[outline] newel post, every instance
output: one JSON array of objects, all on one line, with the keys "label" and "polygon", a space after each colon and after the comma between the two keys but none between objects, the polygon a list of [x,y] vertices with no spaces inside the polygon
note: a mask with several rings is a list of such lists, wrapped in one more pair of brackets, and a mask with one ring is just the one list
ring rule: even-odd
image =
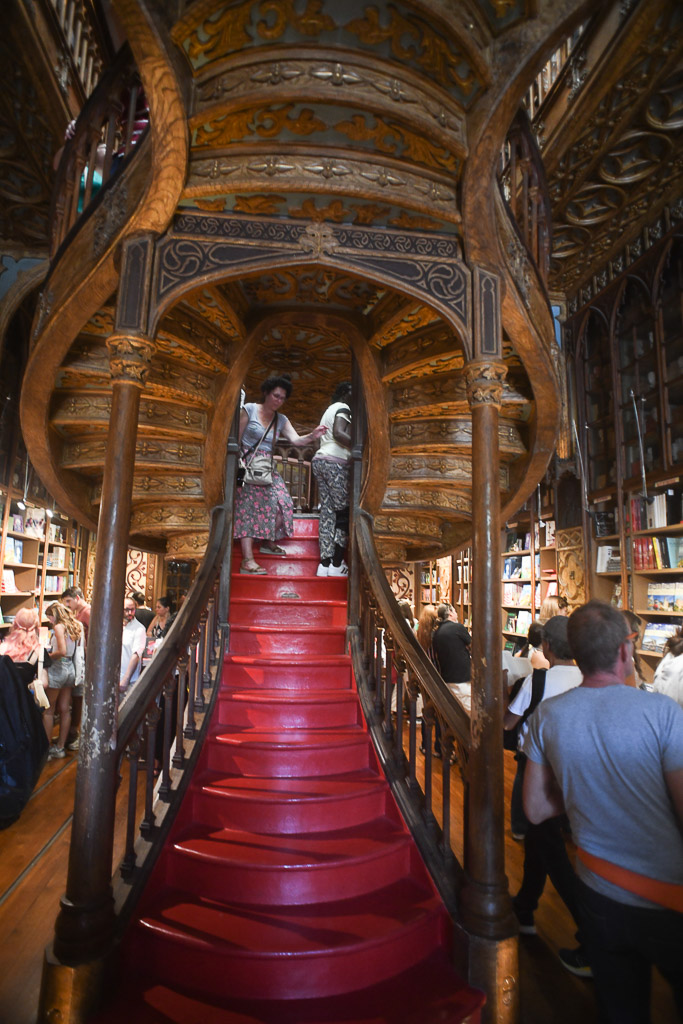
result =
[{"label": "newel post", "polygon": [[111,944],[115,923],[111,883],[117,767],[116,747],[123,608],[139,405],[154,348],[146,334],[148,282],[153,252],[153,238],[147,236],[125,242],[115,330],[108,340],[112,386],[112,396],[97,538],[97,552],[92,599],[92,614],[86,665],[84,708],[66,889],[56,922],[53,947],[46,952],[39,1008],[39,1022],[61,1019],[76,1023],[86,1019],[96,1000],[104,956]]},{"label": "newel post", "polygon": [[503,715],[501,608],[499,415],[507,367],[503,360],[498,277],[480,268],[473,269],[474,306],[474,357],[464,368],[472,420],[472,506],[474,574],[471,584],[473,612],[472,680],[469,818],[465,851],[465,883],[461,898],[461,919],[470,941],[470,981],[488,992],[484,1021],[513,1021],[517,1019],[518,987],[516,928],[507,887],[504,858]]}]

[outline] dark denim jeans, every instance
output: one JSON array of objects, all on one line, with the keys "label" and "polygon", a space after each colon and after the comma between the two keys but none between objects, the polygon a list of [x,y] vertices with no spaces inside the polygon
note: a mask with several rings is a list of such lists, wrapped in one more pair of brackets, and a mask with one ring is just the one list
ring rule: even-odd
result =
[{"label": "dark denim jeans", "polygon": [[654,964],[673,989],[679,1016],[683,1021],[683,915],[672,910],[635,907],[615,901],[600,894],[579,880],[577,887],[583,944],[592,968],[601,1024],[650,1024],[651,969]]}]

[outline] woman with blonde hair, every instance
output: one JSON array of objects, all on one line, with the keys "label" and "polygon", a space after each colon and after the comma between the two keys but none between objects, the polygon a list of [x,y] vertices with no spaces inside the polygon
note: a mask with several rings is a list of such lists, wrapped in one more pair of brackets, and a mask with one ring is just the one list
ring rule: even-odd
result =
[{"label": "woman with blonde hair", "polygon": [[426,604],[422,609],[419,616],[416,633],[417,640],[432,662],[433,660],[432,638],[437,621],[436,608],[430,604]]},{"label": "woman with blonde hair", "polygon": [[542,625],[551,618],[558,615],[567,616],[569,613],[568,603],[565,597],[554,595],[548,595],[544,600],[541,605],[539,613],[539,620]]},{"label": "woman with blonde hair", "polygon": [[14,663],[22,679],[28,685],[36,677],[39,657],[39,635],[40,619],[36,609],[23,608],[18,611],[11,628],[4,641],[0,645],[0,655],[8,655]]},{"label": "woman with blonde hair", "polygon": [[[438,618],[434,605],[429,604],[422,607],[418,620],[416,632],[416,638],[432,663],[434,663],[434,654],[432,640]],[[438,723],[435,724],[435,753],[441,757],[440,734]],[[421,727],[422,740],[420,750],[422,754],[426,753],[426,728],[423,720]],[[421,714],[421,697],[418,701]]]},{"label": "woman with blonde hair", "polygon": [[[66,757],[65,746],[71,722],[71,710],[72,690],[76,682],[76,669],[75,660],[77,647],[82,636],[82,626],[65,605],[55,602],[44,611],[50,625],[50,664],[47,669],[48,679],[47,697],[51,705],[45,710],[43,719],[50,747],[48,753],[49,759]],[[55,710],[60,715],[58,740],[56,744],[52,744]]]}]

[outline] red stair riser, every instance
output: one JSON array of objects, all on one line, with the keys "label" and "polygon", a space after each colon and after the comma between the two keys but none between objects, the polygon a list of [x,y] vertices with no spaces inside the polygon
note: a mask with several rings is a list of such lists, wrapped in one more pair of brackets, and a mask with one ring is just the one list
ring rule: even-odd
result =
[{"label": "red stair riser", "polygon": [[345,601],[347,596],[348,580],[343,577],[327,578],[298,576],[274,575],[270,573],[264,576],[251,576],[244,574],[231,578],[231,598],[250,598],[262,601],[271,601],[281,597],[285,599],[293,593],[297,594],[302,602],[322,600],[332,600]]},{"label": "red stair riser", "polygon": [[[359,724],[359,714],[357,704],[352,700],[327,701],[322,705],[295,703],[286,703],[286,697],[283,701],[266,705],[259,701],[235,700],[220,696],[219,724],[223,726],[286,729],[334,728]],[[348,695],[353,696],[351,690]]]},{"label": "red stair riser", "polygon": [[[314,558],[319,561],[319,544],[317,538],[296,537],[280,539],[276,544],[286,550],[286,555],[269,555],[260,553],[260,545],[258,540],[254,541],[253,549],[255,558],[261,563],[270,560],[284,561],[296,558]],[[233,559],[238,564],[242,556],[240,546],[236,543],[233,548]]]},{"label": "red stair riser", "polygon": [[343,654],[345,650],[345,630],[319,627],[316,631],[297,633],[283,627],[279,630],[270,630],[266,627],[262,628],[235,626],[230,630],[230,653],[259,654],[266,656],[273,653],[294,655],[319,654]]},{"label": "red stair riser", "polygon": [[377,941],[361,942],[349,949],[335,950],[333,954],[274,954],[221,948],[200,940],[186,937],[180,941],[174,931],[160,930],[145,921],[138,929],[133,947],[137,954],[136,960],[163,982],[181,984],[189,990],[199,990],[215,998],[252,999],[258,997],[272,999],[311,999],[348,993],[378,982],[420,961],[427,951],[443,940],[445,928],[442,913],[435,911]]},{"label": "red stair riser", "polygon": [[221,742],[217,735],[207,738],[207,767],[211,770],[263,778],[267,777],[280,778],[309,777],[343,774],[367,768],[370,762],[370,753],[367,740],[354,743],[319,747],[281,749],[276,747],[252,746]]},{"label": "red stair riser", "polygon": [[233,563],[231,578],[231,596],[240,596],[240,586],[242,581],[264,580],[266,576],[280,579],[315,578],[318,564],[318,557],[291,559],[257,556],[258,563],[268,571],[265,575],[241,574],[239,570],[241,563],[239,556]]},{"label": "red stair riser", "polygon": [[241,798],[229,794],[223,795],[213,792],[198,791],[193,794],[192,805],[195,821],[217,827],[226,827],[266,834],[289,834],[324,833],[341,827],[346,828],[356,826],[385,814],[387,806],[387,792],[382,786],[344,798],[344,801],[321,798],[298,802],[284,800],[280,803]]},{"label": "red stair riser", "polygon": [[347,863],[333,863],[329,866],[273,868],[210,862],[195,860],[192,855],[182,850],[169,851],[166,873],[167,884],[206,898],[230,902],[239,901],[256,905],[297,906],[360,896],[398,880],[410,870],[410,854],[409,843],[407,839],[380,856]]},{"label": "red stair riser", "polygon": [[351,670],[349,664],[340,664],[341,658],[329,666],[319,662],[309,665],[299,659],[280,665],[274,665],[267,662],[249,664],[241,663],[227,655],[223,679],[229,679],[230,690],[240,690],[253,688],[274,689],[296,689],[300,692],[304,691],[327,690],[333,687],[351,689]]},{"label": "red stair riser", "polygon": [[326,604],[311,605],[301,601],[275,602],[250,600],[246,602],[234,597],[230,604],[229,620],[233,626],[279,625],[306,626],[314,629],[319,626],[326,627],[345,627],[347,622],[347,604]]}]

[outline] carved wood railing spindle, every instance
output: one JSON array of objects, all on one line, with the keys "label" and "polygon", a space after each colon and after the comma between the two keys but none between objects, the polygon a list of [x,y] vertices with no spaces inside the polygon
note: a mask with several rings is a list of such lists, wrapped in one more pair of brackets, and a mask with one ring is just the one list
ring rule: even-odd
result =
[{"label": "carved wood railing spindle", "polygon": [[155,702],[147,713],[145,720],[145,759],[146,771],[145,802],[145,812],[140,827],[141,834],[149,833],[155,828],[156,818],[154,812],[154,796],[155,774],[154,765],[155,761],[156,733],[161,716],[160,709]]},{"label": "carved wood railing spindle", "polygon": [[197,652],[199,640],[199,634],[197,630],[194,630],[191,635],[189,645],[189,681],[187,707],[187,722],[185,728],[185,735],[187,739],[194,739],[196,732],[195,717],[195,711],[200,710],[197,706],[196,699]]},{"label": "carved wood railing spindle", "polygon": [[122,877],[130,876],[135,867],[136,861],[135,849],[137,808],[137,790],[141,733],[139,728],[134,735],[126,755],[129,763],[129,779],[125,850],[124,856],[121,866]]},{"label": "carved wood railing spindle", "polygon": [[183,725],[184,721],[187,687],[187,676],[188,658],[186,650],[178,661],[178,666],[176,698],[176,719],[175,748],[172,760],[173,768],[182,769],[185,763],[184,732]]},{"label": "carved wood railing spindle", "polygon": [[165,801],[169,800],[171,792],[170,761],[170,755],[172,728],[173,704],[176,682],[175,672],[170,672],[162,690],[163,707],[162,712],[162,726],[163,730],[162,737],[161,776],[162,781],[158,791],[159,798]]}]

